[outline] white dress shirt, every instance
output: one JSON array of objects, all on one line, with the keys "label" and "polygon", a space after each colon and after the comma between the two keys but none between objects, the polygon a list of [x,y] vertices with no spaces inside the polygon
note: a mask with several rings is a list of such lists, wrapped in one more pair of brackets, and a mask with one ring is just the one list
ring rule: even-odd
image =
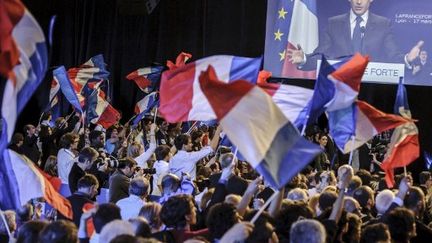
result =
[{"label": "white dress shirt", "polygon": [[135,195],[130,195],[129,197],[121,199],[122,200],[117,201],[116,205],[121,209],[121,216],[123,220],[127,220],[138,216],[141,209],[144,205],[145,201],[139,197]]},{"label": "white dress shirt", "polygon": [[177,175],[180,179],[183,173],[181,172],[190,174],[192,180],[196,180],[196,163],[201,159],[213,152],[213,149],[209,146],[204,146],[200,151],[194,152],[189,152],[182,150],[178,151],[171,159],[169,165],[170,173]]},{"label": "white dress shirt", "polygon": [[61,180],[62,184],[68,184],[68,179],[71,169],[76,157],[72,151],[68,149],[63,148],[58,151],[57,158],[58,175]]},{"label": "white dress shirt", "polygon": [[[357,15],[351,10],[350,13],[350,24],[351,34],[351,38],[353,37],[354,27],[355,29]],[[364,14],[360,16],[363,20],[364,21],[360,22],[360,27],[366,27],[367,22],[368,20],[369,14],[369,10],[364,13]]]},{"label": "white dress shirt", "polygon": [[163,176],[169,172],[169,163],[163,160],[158,160],[160,161],[156,161],[153,166],[156,171],[156,172],[153,176],[153,186],[152,195],[160,196],[161,194],[161,192],[158,186],[160,183]]}]

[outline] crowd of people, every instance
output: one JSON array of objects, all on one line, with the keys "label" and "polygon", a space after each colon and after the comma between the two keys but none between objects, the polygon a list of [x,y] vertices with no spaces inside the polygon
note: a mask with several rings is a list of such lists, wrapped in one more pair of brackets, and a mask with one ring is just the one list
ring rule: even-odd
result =
[{"label": "crowd of people", "polygon": [[[117,124],[105,130],[99,126],[82,129],[79,113],[51,121],[50,113],[45,113],[38,125],[26,125],[21,133],[15,133],[9,148],[29,158],[43,171],[53,186],[72,204],[73,218],[69,219],[46,203],[42,198],[35,198],[17,209],[4,211],[0,225],[0,242],[174,242],[291,242],[296,243],[353,242],[426,242],[432,235],[432,202],[431,197],[432,177],[430,172],[424,171],[414,181],[410,174],[395,175],[397,188],[388,188],[378,165],[382,144],[374,140],[359,149],[350,166],[347,157],[339,154],[331,137],[324,131],[308,128],[307,137],[321,146],[324,152],[317,157],[282,189],[273,188],[245,161],[239,160],[235,151],[221,144],[223,133],[221,127],[196,123],[170,124],[158,117],[146,117],[136,127]],[[273,199],[266,208],[264,204],[269,198]]]}]

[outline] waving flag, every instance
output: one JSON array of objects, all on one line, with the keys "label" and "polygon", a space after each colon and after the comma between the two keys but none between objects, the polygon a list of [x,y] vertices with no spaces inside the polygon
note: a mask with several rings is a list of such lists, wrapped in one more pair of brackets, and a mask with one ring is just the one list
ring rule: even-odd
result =
[{"label": "waving flag", "polygon": [[103,80],[107,80],[110,73],[106,69],[106,65],[103,56],[100,54],[90,58],[88,61],[76,68],[70,68],[68,71],[68,75],[72,82],[76,84],[77,92],[81,93],[86,84],[93,82],[102,82]]},{"label": "waving flag", "polygon": [[163,66],[150,66],[152,67],[147,67],[138,69],[127,75],[126,79],[134,81],[141,91],[146,92],[153,91],[148,88],[154,85],[157,84],[160,79],[163,68]]},{"label": "waving flag", "polygon": [[[34,196],[35,194],[52,186],[48,183],[43,189],[44,178],[39,177],[41,183],[33,183],[33,177],[29,171],[34,171],[34,165],[27,160],[20,158],[13,152],[6,149],[7,146],[12,136],[17,118],[20,113],[44,77],[47,69],[47,52],[44,35],[38,24],[22,3],[16,0],[4,0],[0,2],[0,28],[1,54],[0,58],[1,66],[0,70],[1,100],[1,114],[2,118],[1,127],[0,152],[0,208],[4,210],[7,209],[15,209],[20,207],[30,199],[30,195]],[[53,202],[53,206],[66,215],[70,215],[71,211],[66,202],[62,201],[60,197],[58,202]],[[37,195],[44,197],[47,201],[51,202],[52,195],[42,193]],[[19,63],[16,57],[16,53],[19,53]],[[3,52],[6,48],[8,52]]]},{"label": "waving flag", "polygon": [[322,59],[319,74],[315,84],[313,97],[308,105],[307,112],[304,112],[300,118],[301,124],[306,125],[315,122],[324,111],[333,111],[350,107],[357,98],[360,88],[361,79],[368,63],[368,57],[361,56],[360,54],[357,54],[348,60],[345,60],[335,65],[330,65],[324,56]]},{"label": "waving flag", "polygon": [[171,70],[178,68],[185,65],[185,64],[192,56],[191,54],[184,52],[182,52],[177,56],[176,61],[174,64],[172,61],[168,60],[166,66]]},{"label": "waving flag", "polygon": [[297,128],[301,125],[301,119],[307,111],[307,105],[312,100],[313,90],[291,85],[287,85],[272,83],[262,83],[257,85],[267,92],[272,98],[275,103],[280,109],[287,118],[294,123]]},{"label": "waving flag", "polygon": [[241,153],[247,160],[264,178],[271,185],[278,188],[282,187],[294,176],[299,172],[321,151],[320,147],[311,143],[301,136],[297,130],[274,103],[271,97],[260,88],[246,81],[242,80],[237,81],[227,84],[217,80],[216,74],[212,67],[209,67],[207,72],[203,73],[200,77],[200,85],[204,93],[215,112],[222,128],[229,138],[238,148]]},{"label": "waving flag", "polygon": [[135,113],[137,113],[138,114],[133,121],[133,126],[136,126],[141,119],[143,118],[145,114],[151,111],[154,107],[158,107],[159,103],[159,99],[158,94],[157,92],[152,92],[137,103],[135,107]]},{"label": "waving flag", "polygon": [[69,78],[64,66],[60,66],[53,71],[53,78],[54,78],[53,82],[59,83],[59,87],[65,97],[74,108],[75,110],[80,112],[81,114],[83,111],[81,105],[81,101],[82,103],[84,99],[85,98],[79,94],[81,93],[77,93],[70,79]]},{"label": "waving flag", "polygon": [[426,151],[424,151],[425,165],[426,169],[429,170],[430,170],[432,163],[432,155]]},{"label": "waving flag", "polygon": [[357,101],[349,107],[334,111],[328,112],[329,126],[330,134],[338,147],[343,153],[347,153],[359,147],[378,134],[382,132],[396,127],[403,124],[406,124],[409,120],[402,117],[390,114],[387,114],[377,109],[363,101]]},{"label": "waving flag", "polygon": [[297,0],[293,1],[279,0],[268,1],[267,8],[266,38],[265,53],[265,69],[269,70],[277,77],[290,77],[314,79],[316,76],[315,71],[302,71],[297,69],[297,66],[288,61],[286,54],[286,49],[296,49],[300,46],[305,53],[312,53],[318,46],[319,33],[318,28],[317,7],[316,0]]},{"label": "waving flag", "polygon": [[411,113],[409,108],[406,90],[402,82],[402,77],[399,82],[395,104],[395,110],[394,112],[411,121],[398,126],[393,132],[387,153],[385,155],[381,167],[386,172],[386,182],[389,188],[394,187],[394,168],[398,168],[406,166],[419,157],[420,150],[417,127],[411,119]]},{"label": "waving flag", "polygon": [[252,82],[256,81],[261,62],[261,58],[250,58],[231,56],[225,56],[221,55],[204,58],[177,68],[163,72],[161,81],[160,94],[160,112],[168,122],[173,123],[183,121],[197,120],[202,121],[212,120],[216,118],[215,114],[207,99],[202,92],[198,79],[201,71],[205,71],[210,64],[214,67],[215,71],[220,79],[226,83],[232,80],[243,79]]}]

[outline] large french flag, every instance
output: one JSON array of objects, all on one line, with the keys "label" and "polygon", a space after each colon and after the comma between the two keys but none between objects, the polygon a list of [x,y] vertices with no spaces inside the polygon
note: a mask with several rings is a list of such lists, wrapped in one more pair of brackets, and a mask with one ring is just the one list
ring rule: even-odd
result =
[{"label": "large french flag", "polygon": [[[318,27],[317,8],[316,0],[295,0],[292,14],[290,27],[288,35],[288,40],[287,49],[298,49],[298,45],[303,49],[304,53],[311,53],[318,47],[319,37]],[[315,71],[306,71],[298,70],[296,65],[292,64],[286,57],[285,59],[282,71],[282,76],[291,77],[313,79],[317,76]]]},{"label": "large french flag", "polygon": [[[16,121],[18,116],[44,77],[47,69],[47,52],[44,35],[40,27],[31,14],[20,1],[14,0],[0,0],[0,33],[1,49],[0,58],[1,66],[0,71],[1,106],[1,117],[2,115],[0,146],[0,209],[15,209],[26,203],[29,198],[30,192],[46,192],[46,188],[52,186],[48,183],[44,188],[41,184],[31,183],[29,174],[19,177],[24,173],[29,171],[35,169],[33,164],[27,160],[23,164],[24,159],[18,158],[16,154],[6,149],[14,131]],[[70,215],[71,210],[61,210],[68,205],[59,200],[57,204],[52,204],[63,213]],[[49,193],[37,195],[51,201]],[[45,177],[38,177],[45,182]]]},{"label": "large french flag", "polygon": [[364,101],[355,101],[352,105],[346,108],[328,112],[329,126],[330,134],[338,147],[343,153],[347,153],[359,147],[378,134],[382,132],[396,127],[409,122],[410,121],[402,117],[391,114],[387,114],[377,109]]},{"label": "large french flag", "polygon": [[220,124],[230,140],[236,145],[241,153],[247,160],[264,178],[271,185],[278,188],[283,187],[288,181],[305,167],[321,150],[319,146],[311,143],[301,136],[298,131],[274,103],[270,95],[257,86],[243,80],[236,81],[231,83],[226,83],[219,81],[213,68],[209,67],[207,71],[202,73],[200,77],[200,85],[204,93],[215,112]]},{"label": "large french flag", "polygon": [[350,107],[357,98],[360,88],[361,80],[369,60],[367,56],[357,54],[349,59],[334,65],[329,64],[324,56],[322,60],[318,76],[316,80],[313,97],[308,105],[307,112],[303,113],[302,117],[298,119],[303,121],[300,123],[304,125],[315,122],[324,111],[333,111]]},{"label": "large french flag", "polygon": [[220,80],[226,83],[233,80],[243,79],[252,82],[256,82],[261,63],[262,58],[251,58],[222,55],[218,55],[205,58],[177,67],[167,71],[163,72],[161,80],[160,95],[160,112],[168,122],[175,123],[175,122],[195,120],[203,121],[214,120],[216,116],[206,97],[203,93],[199,84],[199,76],[202,71],[205,71],[211,63]]},{"label": "large french flag", "polygon": [[[418,133],[418,129],[412,120],[395,128],[392,135],[388,150],[380,167],[385,171],[386,175],[385,179],[388,186],[391,189],[394,185],[394,168],[398,168],[406,166],[419,157],[420,151]],[[407,119],[411,119],[411,113],[409,108],[406,90],[402,81],[402,79],[400,79],[397,92],[395,104],[395,113]]]}]

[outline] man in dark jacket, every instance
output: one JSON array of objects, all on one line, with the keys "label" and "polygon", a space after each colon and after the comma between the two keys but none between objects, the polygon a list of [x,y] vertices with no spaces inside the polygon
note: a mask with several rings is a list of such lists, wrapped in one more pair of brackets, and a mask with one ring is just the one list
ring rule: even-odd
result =
[{"label": "man in dark jacket", "polygon": [[124,158],[126,159],[119,160],[119,164],[117,170],[113,173],[109,179],[109,202],[114,203],[121,199],[125,198],[129,196],[129,191],[130,179],[134,174],[137,166],[137,162],[131,158]]}]

